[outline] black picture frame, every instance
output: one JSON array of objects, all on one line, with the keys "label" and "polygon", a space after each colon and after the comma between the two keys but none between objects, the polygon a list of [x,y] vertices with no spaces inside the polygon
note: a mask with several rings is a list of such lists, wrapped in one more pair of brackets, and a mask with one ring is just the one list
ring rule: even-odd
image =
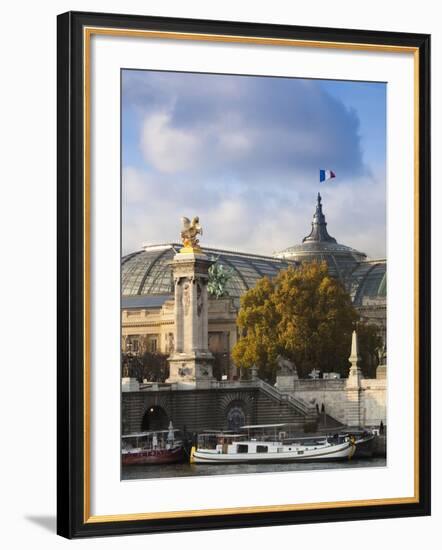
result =
[{"label": "black picture frame", "polygon": [[[57,300],[58,323],[57,342],[58,346],[57,425],[58,480],[57,497],[58,534],[67,538],[228,528],[265,526],[430,515],[430,168],[430,35],[417,34],[279,25],[77,12],[69,12],[58,16],[57,63],[58,200],[58,256],[57,263],[58,277]],[[85,476],[85,458],[88,448],[85,438],[85,404],[89,396],[84,380],[85,337],[85,271],[88,267],[85,257],[85,236],[84,151],[84,31],[85,27],[111,27],[115,29],[133,29],[168,32],[194,33],[338,43],[344,45],[359,44],[392,46],[413,48],[418,59],[419,115],[418,135],[419,155],[418,229],[419,249],[418,263],[419,283],[418,288],[419,382],[418,417],[419,439],[418,497],[415,502],[329,508],[214,515],[174,518],[91,521],[88,516]]]}]

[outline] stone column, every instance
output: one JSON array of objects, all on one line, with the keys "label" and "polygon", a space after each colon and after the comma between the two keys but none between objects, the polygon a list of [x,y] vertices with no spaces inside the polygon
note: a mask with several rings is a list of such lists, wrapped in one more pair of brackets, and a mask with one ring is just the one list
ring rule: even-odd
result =
[{"label": "stone column", "polygon": [[234,346],[237,342],[237,328],[235,327],[234,329],[230,331],[229,336],[229,351],[228,349],[229,357],[229,378],[231,379],[238,378],[239,376],[239,370],[235,364],[234,364],[232,356],[232,350]]},{"label": "stone column", "polygon": [[358,348],[358,340],[356,331],[353,331],[351,353],[349,359],[351,364],[345,390],[346,392],[346,421],[347,425],[357,427],[361,426],[361,421],[362,417],[361,410],[361,381],[363,377],[362,372],[360,367],[361,359]]},{"label": "stone column", "polygon": [[208,300],[207,279],[203,279],[205,280],[201,280],[201,299],[202,297],[201,303],[202,309],[201,316],[202,314],[201,332],[202,330],[201,339],[202,345],[204,350],[208,350]]},{"label": "stone column", "polygon": [[387,365],[387,350],[386,345],[385,343],[383,349],[379,354],[379,364],[376,370],[376,379],[380,379],[385,380],[387,377],[387,371],[386,373]]},{"label": "stone column", "polygon": [[183,346],[183,340],[182,319],[183,315],[182,310],[183,310],[182,299],[182,279],[175,279],[175,298],[174,305],[175,337],[174,348],[176,352],[182,352]]},{"label": "stone column", "polygon": [[197,251],[192,248],[190,252],[183,248],[181,252],[177,253],[172,262],[173,275],[175,284],[175,350],[169,358],[170,375],[166,382],[177,384],[178,389],[191,389],[197,387],[209,387],[213,379],[212,370],[213,357],[208,348],[208,295],[207,290],[208,270],[212,262],[201,250]]}]

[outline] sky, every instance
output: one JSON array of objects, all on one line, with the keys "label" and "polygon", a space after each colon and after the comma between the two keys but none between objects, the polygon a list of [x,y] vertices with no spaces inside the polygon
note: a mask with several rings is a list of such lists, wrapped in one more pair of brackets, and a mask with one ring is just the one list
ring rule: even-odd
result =
[{"label": "sky", "polygon": [[[179,242],[182,215],[191,218],[198,215],[203,229],[201,245],[264,254],[271,254],[301,241],[310,231],[318,190],[322,196],[329,233],[341,243],[364,252],[373,259],[386,256],[386,84],[380,83],[131,70],[122,70],[122,254],[140,250],[143,244]],[[319,183],[319,169],[331,169],[337,177],[325,183]]]}]

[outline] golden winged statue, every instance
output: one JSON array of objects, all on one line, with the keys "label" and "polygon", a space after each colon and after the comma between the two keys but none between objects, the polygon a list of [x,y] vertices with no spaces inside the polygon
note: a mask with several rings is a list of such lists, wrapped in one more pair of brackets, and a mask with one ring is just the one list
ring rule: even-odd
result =
[{"label": "golden winged statue", "polygon": [[192,220],[186,217],[182,217],[181,219],[183,226],[181,232],[181,236],[183,247],[182,252],[195,250],[197,251],[201,251],[198,240],[197,235],[203,235],[202,228],[199,222],[199,217],[195,216]]}]

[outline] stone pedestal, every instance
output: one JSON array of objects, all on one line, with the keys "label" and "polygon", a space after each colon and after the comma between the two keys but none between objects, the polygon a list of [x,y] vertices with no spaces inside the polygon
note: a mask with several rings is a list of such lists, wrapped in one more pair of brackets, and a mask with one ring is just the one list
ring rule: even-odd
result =
[{"label": "stone pedestal", "polygon": [[293,375],[278,375],[276,379],[275,387],[282,392],[293,392],[295,388],[295,380],[298,380],[298,377]]},{"label": "stone pedestal", "polygon": [[201,250],[192,250],[188,252],[181,252],[176,254],[172,263],[175,292],[174,298],[175,336],[175,350],[169,358],[170,374],[166,382],[176,384],[179,389],[188,389],[209,387],[213,379],[212,370],[213,355],[208,349],[208,295],[207,291],[208,269],[212,262]]},{"label": "stone pedestal", "polygon": [[136,378],[127,377],[123,377],[122,380],[122,392],[126,392],[139,391],[139,384]]},{"label": "stone pedestal", "polygon": [[385,380],[387,377],[387,369],[386,365],[379,365],[376,370],[376,379],[381,380]]},{"label": "stone pedestal", "polygon": [[281,356],[278,356],[277,361],[278,366],[275,386],[282,392],[293,392],[295,388],[295,382],[299,379],[297,371],[296,366],[293,362]]}]

